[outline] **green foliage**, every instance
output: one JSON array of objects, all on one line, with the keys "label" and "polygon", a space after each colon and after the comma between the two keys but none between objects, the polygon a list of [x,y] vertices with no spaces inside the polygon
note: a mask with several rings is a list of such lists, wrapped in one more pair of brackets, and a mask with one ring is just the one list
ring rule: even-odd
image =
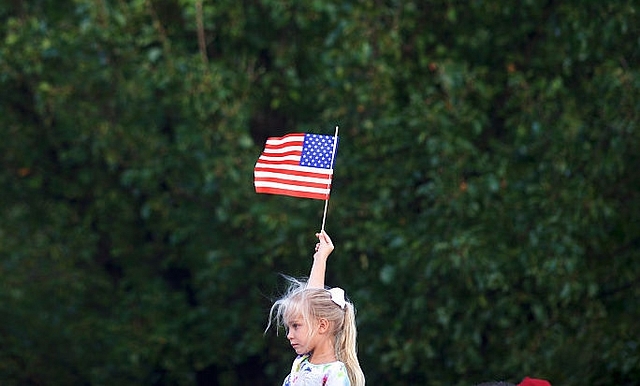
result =
[{"label": "green foliage", "polygon": [[200,0],[42,1],[0,3],[0,134],[0,184],[0,379],[2,384],[214,384],[235,385],[278,384],[293,360],[285,338],[264,330],[271,298],[280,291],[279,272],[304,277],[322,212],[322,202],[254,194],[251,171],[266,137],[295,131],[330,132],[339,124],[341,136],[327,226],[338,248],[331,259],[327,282],[344,287],[358,308],[360,361],[370,384],[469,385],[495,379],[517,382],[527,375],[549,379],[555,385],[633,385],[640,375],[639,329],[640,259],[639,133],[640,87],[637,6],[629,2],[404,1],[204,2]]}]

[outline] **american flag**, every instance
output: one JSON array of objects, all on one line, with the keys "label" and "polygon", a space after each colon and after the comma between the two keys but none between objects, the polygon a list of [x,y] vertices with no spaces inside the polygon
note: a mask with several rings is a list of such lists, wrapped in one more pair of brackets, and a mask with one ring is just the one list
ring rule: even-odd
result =
[{"label": "american flag", "polygon": [[264,149],[255,166],[254,173],[254,184],[257,193],[265,193],[315,199],[328,200],[333,172],[333,162],[335,155],[334,147],[337,146],[337,136],[322,135],[305,133],[293,133],[280,137],[271,137],[267,139]]}]

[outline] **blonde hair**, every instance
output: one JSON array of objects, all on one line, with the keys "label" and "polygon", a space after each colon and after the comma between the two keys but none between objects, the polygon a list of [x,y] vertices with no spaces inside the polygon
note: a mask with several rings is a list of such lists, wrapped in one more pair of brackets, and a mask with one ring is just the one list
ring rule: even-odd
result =
[{"label": "blonde hair", "polygon": [[266,332],[274,321],[277,327],[286,326],[287,322],[301,314],[311,337],[315,332],[318,319],[323,318],[330,322],[331,334],[334,338],[333,345],[335,352],[336,359],[345,364],[351,385],[356,386],[365,386],[365,378],[358,361],[357,354],[357,330],[355,316],[356,311],[354,306],[347,298],[344,310],[331,300],[331,295],[328,290],[319,288],[308,288],[306,283],[287,277],[290,283],[288,290],[280,299],[276,300],[271,308]]}]

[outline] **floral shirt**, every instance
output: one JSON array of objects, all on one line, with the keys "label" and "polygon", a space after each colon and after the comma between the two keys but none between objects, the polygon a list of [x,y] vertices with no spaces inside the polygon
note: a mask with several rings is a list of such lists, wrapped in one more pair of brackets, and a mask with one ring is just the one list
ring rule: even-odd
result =
[{"label": "floral shirt", "polygon": [[300,355],[294,360],[290,374],[284,379],[283,386],[350,386],[350,382],[347,373],[346,367],[343,362],[337,361],[324,364],[313,364],[309,362],[309,354]]}]

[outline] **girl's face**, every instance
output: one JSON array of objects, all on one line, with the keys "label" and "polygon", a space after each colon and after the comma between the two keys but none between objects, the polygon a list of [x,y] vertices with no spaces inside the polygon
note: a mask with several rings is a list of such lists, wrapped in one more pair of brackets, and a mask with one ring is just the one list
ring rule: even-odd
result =
[{"label": "girl's face", "polygon": [[309,327],[300,314],[295,316],[287,321],[286,326],[288,331],[287,334],[287,338],[296,353],[299,355],[305,354],[310,352],[315,348],[315,343],[313,338],[315,334],[311,334]]}]

